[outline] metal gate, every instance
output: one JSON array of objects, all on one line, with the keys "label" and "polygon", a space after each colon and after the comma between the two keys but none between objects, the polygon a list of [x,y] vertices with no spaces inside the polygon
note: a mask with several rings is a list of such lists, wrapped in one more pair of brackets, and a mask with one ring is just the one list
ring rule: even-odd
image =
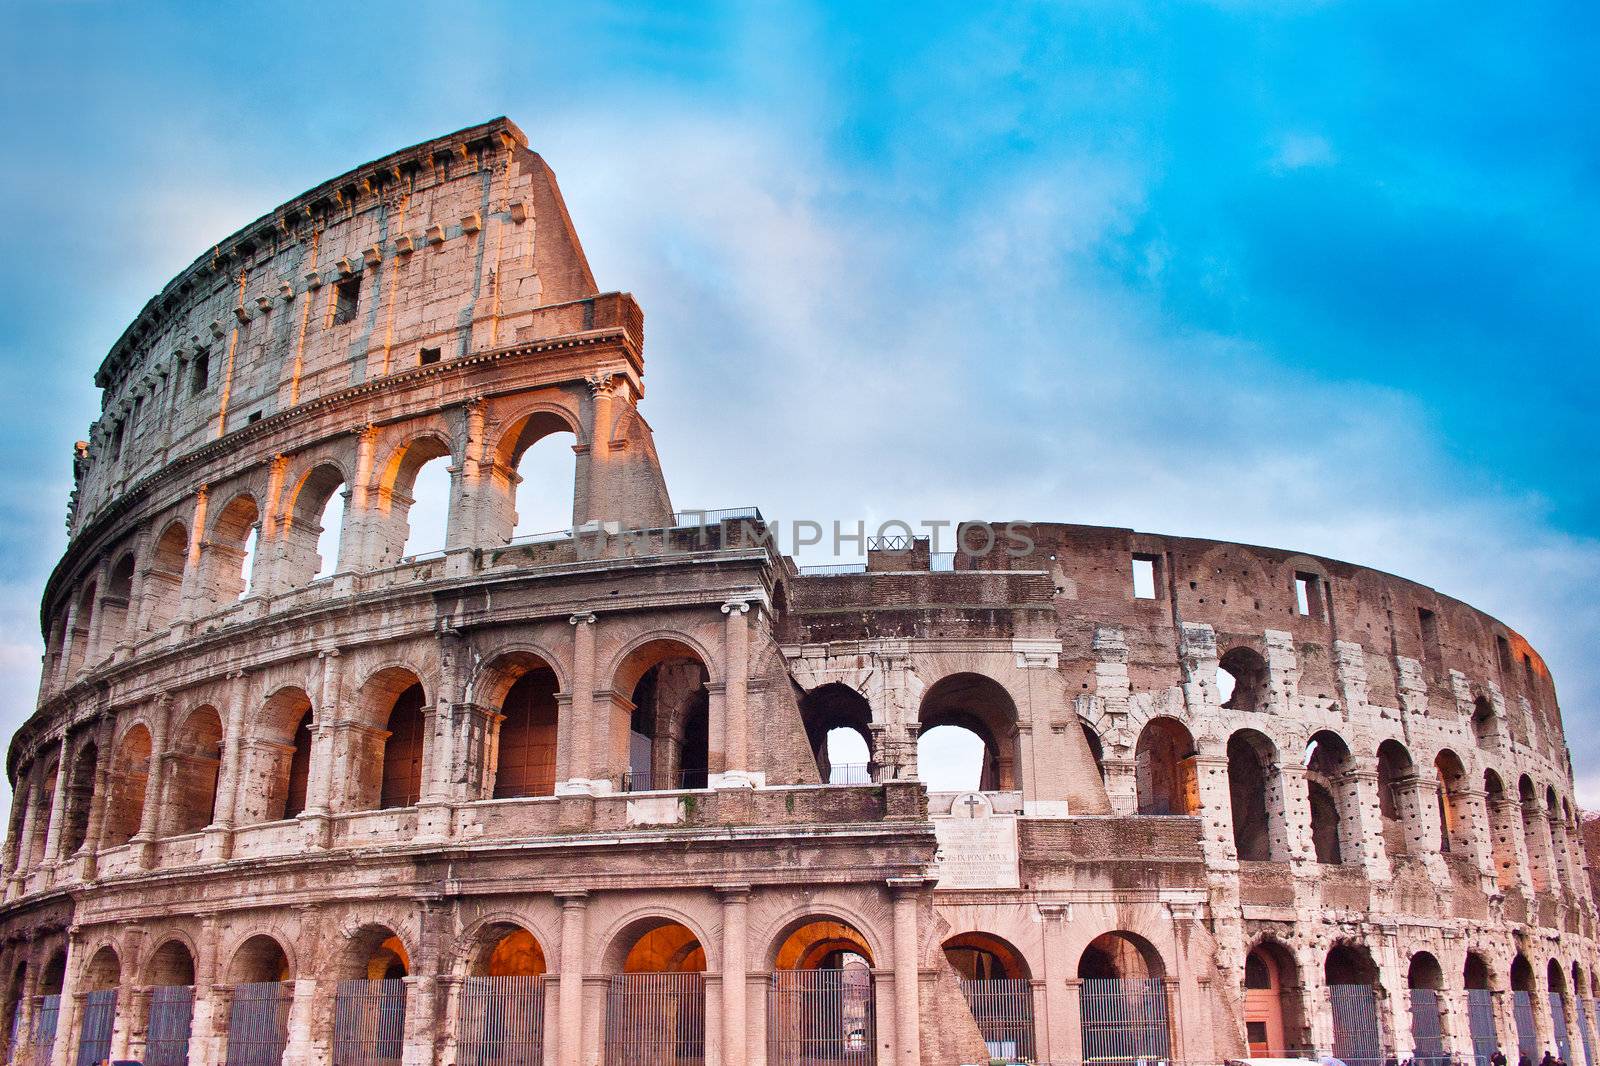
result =
[{"label": "metal gate", "polygon": [[1412,1022],[1413,1060],[1418,1066],[1441,1066],[1449,1061],[1443,1046],[1442,1024],[1437,991],[1429,988],[1411,988],[1410,993],[1410,1005]]},{"label": "metal gate", "polygon": [[1592,1048],[1591,1022],[1593,1015],[1591,1007],[1592,1001],[1585,997],[1576,997],[1577,1022],[1581,1043],[1588,1066],[1596,1066]]},{"label": "metal gate", "polygon": [[144,1066],[184,1066],[187,1062],[195,992],[191,986],[158,986],[151,990],[150,1006]]},{"label": "metal gate", "polygon": [[1328,987],[1333,1017],[1333,1056],[1353,1066],[1381,1066],[1383,1059],[1383,1033],[1375,990],[1370,984],[1335,984]]},{"label": "metal gate", "polygon": [[95,1066],[109,1058],[116,1011],[117,989],[105,989],[89,992],[86,997],[82,1013],[77,1061],[78,1066]]},{"label": "metal gate", "polygon": [[1571,1063],[1570,1031],[1568,1027],[1564,996],[1557,992],[1550,992],[1549,997],[1549,1007],[1558,1057],[1561,1061]]},{"label": "metal gate", "polygon": [[399,1066],[403,1054],[406,1004],[405,982],[399,979],[379,980],[357,980],[339,982],[335,989],[333,1066]]},{"label": "metal gate", "polygon": [[1080,990],[1080,1018],[1084,1062],[1114,1066],[1132,1066],[1142,1059],[1170,1059],[1170,1013],[1166,987],[1161,979],[1086,978],[1082,980]]},{"label": "metal gate", "polygon": [[35,1061],[48,1062],[52,1055],[59,1019],[61,997],[58,993],[39,997],[35,1001],[35,1014],[33,1026],[32,1043],[36,1051]]},{"label": "metal gate", "polygon": [[466,977],[459,994],[458,1050],[456,1061],[460,1066],[543,1066],[546,977],[540,976]]},{"label": "metal gate", "polygon": [[772,1066],[798,1066],[815,1063],[839,1064],[843,1066],[871,1066],[875,1061],[874,983],[870,970],[863,965],[843,969],[783,970],[773,972],[768,997],[768,1059]]},{"label": "metal gate", "polygon": [[705,1060],[705,987],[702,973],[627,973],[612,976],[607,993],[605,1029],[605,1066],[701,1066]]},{"label": "metal gate", "polygon": [[1517,989],[1513,994],[1513,1012],[1516,1024],[1519,1055],[1527,1055],[1531,1062],[1538,1062],[1540,1057],[1532,998],[1532,992]]},{"label": "metal gate", "polygon": [[1499,1047],[1492,992],[1487,989],[1474,988],[1467,991],[1469,1031],[1476,1066],[1489,1066],[1493,1054]]},{"label": "metal gate", "polygon": [[293,997],[293,982],[265,982],[261,983],[245,983],[234,986],[227,1041],[226,1066],[281,1066],[287,1041],[289,1015]]},{"label": "metal gate", "polygon": [[962,979],[961,986],[969,1008],[989,1051],[991,1059],[1031,1062],[1036,1060],[1032,981],[1020,979]]}]

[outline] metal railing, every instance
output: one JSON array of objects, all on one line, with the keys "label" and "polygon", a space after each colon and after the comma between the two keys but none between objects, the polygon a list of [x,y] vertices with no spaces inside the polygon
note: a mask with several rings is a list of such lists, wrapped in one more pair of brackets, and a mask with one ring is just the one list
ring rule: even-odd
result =
[{"label": "metal railing", "polygon": [[1576,1011],[1580,1042],[1584,1052],[1585,1060],[1593,1066],[1595,1062],[1593,1051],[1593,1042],[1591,1030],[1591,1021],[1593,1017],[1592,1002],[1588,997],[1577,996],[1576,1001]]},{"label": "metal railing", "polygon": [[477,976],[466,978],[459,993],[459,1032],[456,1061],[459,1066],[543,1066],[546,978],[542,976]]},{"label": "metal railing", "polygon": [[869,763],[835,763],[830,765],[827,783],[837,785],[841,784],[848,785],[871,784],[872,780]]},{"label": "metal railing", "polygon": [[336,987],[334,1009],[333,1066],[399,1066],[404,1048],[406,1001],[405,984],[401,979],[342,981]]},{"label": "metal railing", "polygon": [[1032,1063],[1036,1061],[1035,1029],[1032,982],[1024,979],[961,979],[961,987],[970,1011],[987,1046],[991,1060]]},{"label": "metal railing", "polygon": [[234,987],[227,1037],[226,1066],[281,1066],[288,1035],[288,1020],[293,997],[293,986],[291,982],[240,983]]},{"label": "metal railing", "polygon": [[1084,1063],[1108,1066],[1134,1066],[1142,1060],[1165,1060],[1170,1058],[1170,1006],[1165,983],[1160,979],[1085,978],[1080,985],[1080,1018]]},{"label": "metal railing", "polygon": [[1441,1015],[1437,990],[1426,988],[1411,988],[1409,992],[1413,1045],[1412,1061],[1418,1066],[1444,1066],[1452,1060],[1444,1047]]},{"label": "metal railing", "polygon": [[1383,1031],[1374,987],[1366,984],[1329,984],[1328,991],[1332,1010],[1333,1032],[1332,1055],[1352,1066],[1381,1066],[1385,1059]]},{"label": "metal railing", "polygon": [[604,1066],[703,1066],[705,1059],[705,990],[703,973],[631,973],[612,975],[607,992],[604,1038]]},{"label": "metal railing", "polygon": [[673,528],[689,528],[714,525],[727,520],[741,520],[764,521],[759,508],[751,506],[697,511],[692,510],[676,512],[672,515]]},{"label": "metal railing", "polygon": [[1534,1063],[1540,1059],[1540,1051],[1531,992],[1524,990],[1514,990],[1512,994],[1514,1019],[1516,1024],[1519,1055],[1525,1055]]},{"label": "metal railing", "polygon": [[872,973],[865,966],[843,969],[785,970],[772,973],[768,996],[768,1062],[774,1066],[810,1066],[824,1063],[845,1066],[873,1066],[876,1047]]},{"label": "metal railing", "polygon": [[1473,1048],[1475,1066],[1490,1066],[1492,1057],[1500,1045],[1497,1029],[1492,990],[1475,988],[1467,991],[1469,1033]]},{"label": "metal railing", "polygon": [[827,564],[803,566],[799,567],[798,571],[801,576],[834,576],[864,574],[868,571],[866,562],[855,563]]},{"label": "metal railing", "polygon": [[620,778],[620,791],[627,793],[654,791],[700,790],[708,788],[708,773],[705,769],[671,770],[626,771]]},{"label": "metal railing", "polygon": [[36,997],[32,1041],[32,1045],[36,1052],[35,1061],[49,1062],[52,1056],[59,1020],[61,995],[57,994]]},{"label": "metal railing", "polygon": [[95,1066],[109,1059],[116,1013],[117,989],[105,989],[89,992],[86,997],[80,1021],[77,1066]]},{"label": "metal railing", "polygon": [[1571,1062],[1571,1034],[1568,1026],[1564,994],[1553,991],[1548,994],[1550,1014],[1557,1051],[1557,1057],[1564,1062]]},{"label": "metal railing", "polygon": [[188,1060],[194,1001],[194,989],[190,986],[158,986],[151,990],[144,1066],[186,1066]]}]

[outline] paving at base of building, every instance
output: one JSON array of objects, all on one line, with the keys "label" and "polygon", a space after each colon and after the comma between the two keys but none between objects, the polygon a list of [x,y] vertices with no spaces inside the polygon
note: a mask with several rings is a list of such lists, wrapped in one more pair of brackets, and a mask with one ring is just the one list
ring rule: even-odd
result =
[{"label": "paving at base of building", "polygon": [[[1572,1066],[1594,1066],[1595,904],[1553,682],[1538,652],[1506,624],[1416,582],[1288,550],[1050,522],[949,555],[913,538],[874,542],[863,565],[804,569],[777,550],[756,507],[675,511],[644,416],[644,314],[629,294],[598,290],[552,174],[512,122],[500,119],[392,154],[319,186],[217,244],[149,301],[98,370],[104,410],[76,452],[69,545],[42,596],[46,652],[37,711],[13,738],[0,926],[0,1003],[7,1062],[59,1066],[130,1057],[153,1065],[569,1066],[1216,1062],[1241,1056],[1331,1053],[1355,1065],[1556,1051]],[[979,756],[963,792],[929,790],[918,761],[934,732],[964,731]],[[425,476],[449,482],[444,549],[413,550],[414,494]],[[519,492],[572,497],[569,529],[518,536]],[[535,454],[571,462],[572,484],[521,484]]]}]

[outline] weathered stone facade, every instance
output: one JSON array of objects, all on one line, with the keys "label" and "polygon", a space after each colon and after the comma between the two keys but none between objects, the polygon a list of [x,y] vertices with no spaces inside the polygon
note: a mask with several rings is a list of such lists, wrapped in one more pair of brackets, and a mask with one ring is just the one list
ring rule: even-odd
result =
[{"label": "weathered stone facade", "polygon": [[[151,301],[99,370],[105,411],[77,456],[70,545],[42,601],[47,647],[38,710],[12,741],[0,969],[11,1062],[65,1066],[87,1053],[189,1062],[595,1063],[975,1062],[991,1051],[1058,1063],[1156,1056],[1206,1063],[1257,1049],[1472,1055],[1484,1012],[1505,1047],[1570,1043],[1567,1061],[1589,1066],[1596,920],[1554,689],[1540,656],[1504,624],[1420,585],[1343,563],[1264,548],[1050,523],[1027,526],[1028,545],[945,557],[874,549],[864,570],[805,572],[773,549],[755,512],[674,514],[643,416],[643,314],[628,294],[598,292],[550,171],[509,122],[500,120],[391,155],[311,191],[222,242]],[[536,441],[565,433],[574,441],[573,529],[563,536],[515,540],[517,460]],[[986,748],[978,791],[929,794],[917,778],[918,735],[944,723],[977,732]],[[405,556],[412,485],[422,464],[444,456],[452,478],[447,549]],[[319,517],[336,491],[346,503],[335,568],[319,579]],[[826,734],[859,730],[872,757],[856,776],[828,764]],[[483,1032],[489,995],[522,1020],[521,1059]],[[1375,1012],[1371,1041],[1351,1019],[1350,1002]]]}]

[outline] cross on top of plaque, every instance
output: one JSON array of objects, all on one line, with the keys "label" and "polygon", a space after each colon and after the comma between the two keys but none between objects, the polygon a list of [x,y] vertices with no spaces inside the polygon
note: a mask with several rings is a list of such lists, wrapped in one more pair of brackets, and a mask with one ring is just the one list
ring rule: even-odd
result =
[{"label": "cross on top of plaque", "polygon": [[978,808],[984,806],[984,801],[978,796],[974,794],[969,794],[960,801],[967,809],[967,818],[976,818],[978,812]]}]

